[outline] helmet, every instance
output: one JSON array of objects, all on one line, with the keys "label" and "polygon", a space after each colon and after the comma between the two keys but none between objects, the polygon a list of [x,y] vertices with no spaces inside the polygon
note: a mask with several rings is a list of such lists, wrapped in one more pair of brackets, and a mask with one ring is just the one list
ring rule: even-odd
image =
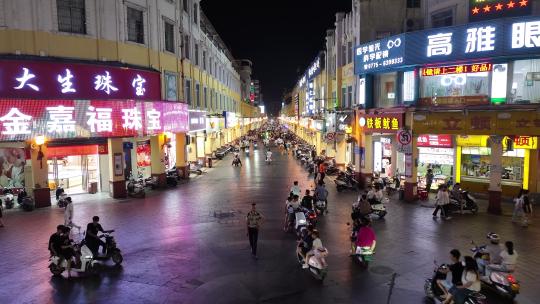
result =
[{"label": "helmet", "polygon": [[487,234],[487,238],[489,239],[491,243],[496,244],[498,244],[500,240],[500,238],[498,234],[490,232],[490,233]]}]

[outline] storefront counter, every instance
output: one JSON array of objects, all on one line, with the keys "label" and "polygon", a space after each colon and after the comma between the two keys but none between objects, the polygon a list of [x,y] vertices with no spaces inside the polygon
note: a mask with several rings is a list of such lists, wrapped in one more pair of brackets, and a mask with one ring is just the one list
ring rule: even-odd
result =
[{"label": "storefront counter", "polygon": [[[487,193],[489,188],[489,179],[482,178],[478,178],[462,176],[460,183],[462,189],[467,190],[474,193]],[[516,196],[521,188],[521,182],[505,180],[503,179],[501,183],[502,192],[503,196]]]}]

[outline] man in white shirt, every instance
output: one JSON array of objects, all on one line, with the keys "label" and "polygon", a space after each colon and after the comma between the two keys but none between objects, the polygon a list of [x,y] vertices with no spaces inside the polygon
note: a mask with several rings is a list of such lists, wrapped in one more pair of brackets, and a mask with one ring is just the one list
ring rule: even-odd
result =
[{"label": "man in white shirt", "polygon": [[290,193],[293,195],[300,196],[302,192],[301,191],[300,187],[298,185],[298,181],[294,181],[293,185],[290,190]]}]

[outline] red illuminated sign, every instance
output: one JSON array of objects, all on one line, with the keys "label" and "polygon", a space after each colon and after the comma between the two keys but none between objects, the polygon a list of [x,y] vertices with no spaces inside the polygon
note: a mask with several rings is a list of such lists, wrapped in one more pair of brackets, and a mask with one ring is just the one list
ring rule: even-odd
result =
[{"label": "red illuminated sign", "polygon": [[186,104],[175,102],[110,101],[102,100],[0,100],[0,140],[9,141],[27,140],[42,135],[48,138],[79,138],[102,137],[117,137],[140,136],[158,134],[165,132],[188,132],[188,112]]},{"label": "red illuminated sign", "polygon": [[530,15],[532,11],[532,0],[470,0],[469,11],[469,21],[471,22],[492,19],[506,17],[513,17]]},{"label": "red illuminated sign", "polygon": [[147,100],[161,100],[160,74],[156,72],[129,68],[92,64],[88,64],[16,60],[6,61],[0,60],[0,98],[25,99],[124,99]]},{"label": "red illuminated sign", "polygon": [[451,135],[433,135],[429,134],[431,135],[419,135],[417,139],[417,146],[420,147],[429,147],[448,148],[452,148],[453,146],[453,139],[452,141],[453,136]]},{"label": "red illuminated sign", "polygon": [[480,63],[478,64],[473,64],[459,65],[439,67],[428,67],[422,68],[422,76],[433,76],[446,75],[457,74],[472,73],[487,72],[492,71],[493,65],[490,63]]}]

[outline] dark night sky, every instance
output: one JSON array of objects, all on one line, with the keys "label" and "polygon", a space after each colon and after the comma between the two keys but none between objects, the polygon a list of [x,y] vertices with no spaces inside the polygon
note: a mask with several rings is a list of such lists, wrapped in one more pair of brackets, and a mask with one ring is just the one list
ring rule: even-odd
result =
[{"label": "dark night sky", "polygon": [[335,13],[341,11],[348,12],[351,8],[351,0],[218,0],[202,0],[201,7],[220,35],[223,41],[227,44],[235,58],[252,60],[254,73],[252,77],[261,81],[262,91],[267,108],[273,105],[274,111],[279,110],[281,96],[284,89],[293,87],[299,77],[299,72],[304,72],[320,50],[324,48],[326,29],[334,28]]}]

